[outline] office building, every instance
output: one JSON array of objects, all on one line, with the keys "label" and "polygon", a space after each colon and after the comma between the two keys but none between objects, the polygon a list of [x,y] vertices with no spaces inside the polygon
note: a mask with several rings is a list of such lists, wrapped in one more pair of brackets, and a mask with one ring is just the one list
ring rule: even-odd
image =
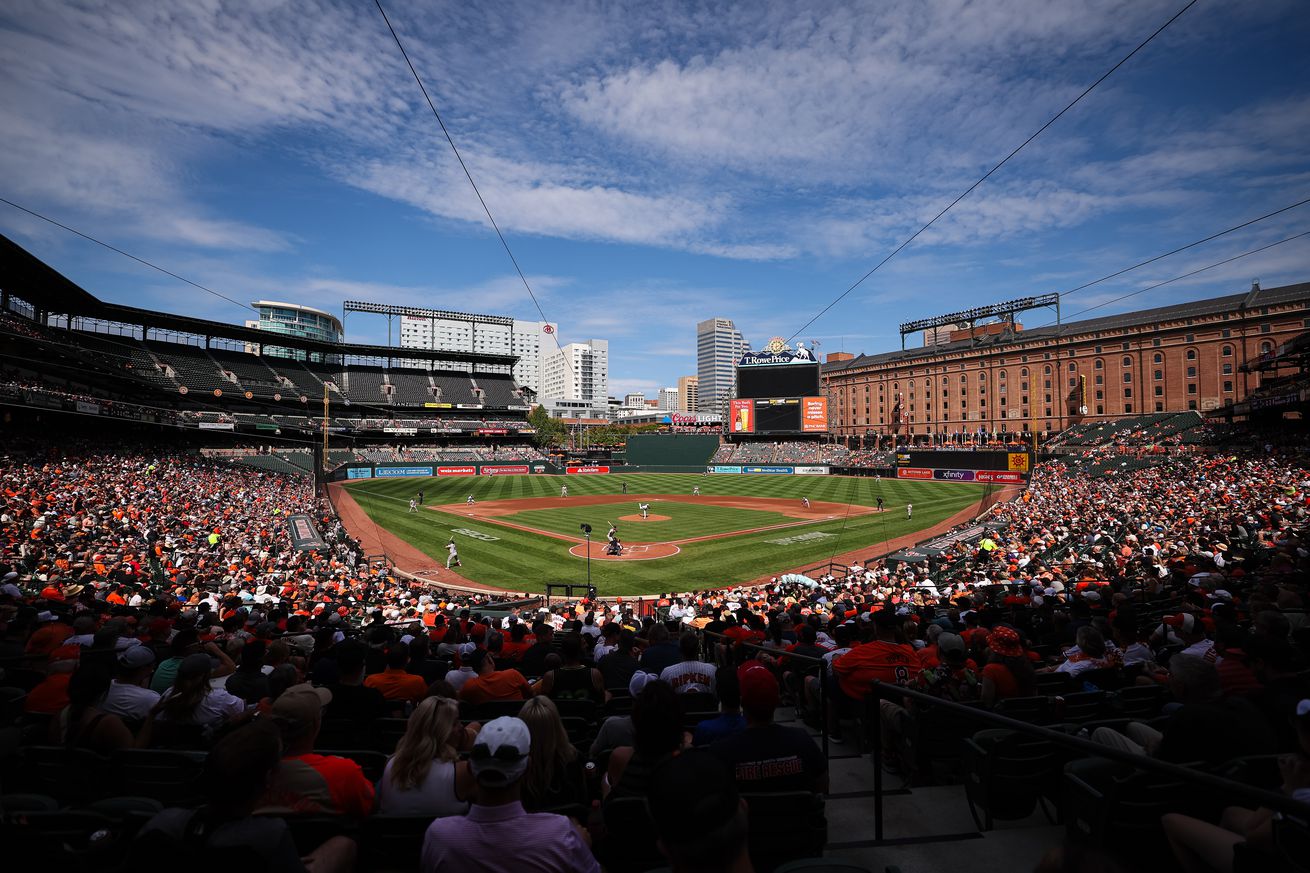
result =
[{"label": "office building", "polygon": [[678,411],[694,413],[699,410],[698,400],[699,396],[699,376],[683,376],[678,379],[677,387],[678,397]]},{"label": "office building", "polygon": [[581,401],[596,407],[604,407],[607,401],[608,383],[608,340],[592,339],[585,341],[566,344],[559,351],[543,350],[542,384],[540,395],[553,400]]},{"label": "office building", "polygon": [[460,351],[517,356],[518,360],[512,368],[512,375],[516,383],[540,395],[543,363],[546,353],[555,353],[558,325],[554,323],[517,320],[509,317],[434,310],[414,310],[420,314],[409,314],[400,316],[400,344],[402,348]]},{"label": "office building", "polygon": [[731,319],[712,318],[697,323],[698,410],[709,412],[721,412],[728,400],[733,396],[736,364],[749,347]]}]

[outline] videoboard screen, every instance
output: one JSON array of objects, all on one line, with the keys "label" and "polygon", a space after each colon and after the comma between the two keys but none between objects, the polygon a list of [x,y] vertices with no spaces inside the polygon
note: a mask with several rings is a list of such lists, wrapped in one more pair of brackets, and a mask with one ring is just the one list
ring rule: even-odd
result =
[{"label": "videoboard screen", "polygon": [[790,398],[819,395],[819,363],[794,365],[742,367],[737,368],[737,397],[742,398]]},{"label": "videoboard screen", "polygon": [[786,398],[739,398],[731,401],[729,428],[730,433],[822,433],[827,431],[827,399],[823,397],[790,397]]}]

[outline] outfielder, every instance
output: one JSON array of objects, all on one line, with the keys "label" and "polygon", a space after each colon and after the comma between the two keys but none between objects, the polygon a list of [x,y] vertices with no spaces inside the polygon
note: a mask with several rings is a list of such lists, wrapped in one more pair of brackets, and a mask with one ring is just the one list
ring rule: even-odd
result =
[{"label": "outfielder", "polygon": [[908,520],[912,518],[913,507],[911,503],[907,503],[906,507],[907,519]]},{"label": "outfielder", "polygon": [[566,484],[561,486],[561,497],[568,497],[568,487]]},{"label": "outfielder", "polygon": [[457,549],[453,536],[447,545],[448,557],[446,564],[446,569],[450,569],[452,564],[456,567],[462,566],[458,556]]}]

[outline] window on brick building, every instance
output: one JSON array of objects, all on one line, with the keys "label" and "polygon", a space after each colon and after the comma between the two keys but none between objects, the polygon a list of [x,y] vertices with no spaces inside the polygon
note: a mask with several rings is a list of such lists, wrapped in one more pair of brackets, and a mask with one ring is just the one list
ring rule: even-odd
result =
[{"label": "window on brick building", "polygon": [[1100,400],[1104,399],[1104,394],[1103,390],[1097,390],[1095,393],[1096,400]]},{"label": "window on brick building", "polygon": [[1154,388],[1154,395],[1158,397],[1163,396],[1163,386],[1157,384]]},{"label": "window on brick building", "polygon": [[1097,344],[1094,348],[1094,353],[1098,355],[1102,354],[1102,346],[1098,345]]},{"label": "window on brick building", "polygon": [[1153,371],[1153,378],[1155,381],[1159,381],[1163,379],[1163,371],[1158,369]]},{"label": "window on brick building", "polygon": [[1127,371],[1122,374],[1122,379],[1124,383],[1132,383],[1132,375],[1131,371]]},{"label": "window on brick building", "polygon": [[1231,329],[1223,329],[1221,332],[1221,336],[1223,339],[1227,339],[1231,337]]},{"label": "window on brick building", "polygon": [[1231,393],[1233,390],[1233,381],[1224,381],[1223,386],[1223,391],[1226,393]]},{"label": "window on brick building", "polygon": [[1104,415],[1104,406],[1098,404],[1096,407],[1096,411],[1097,415]]},{"label": "window on brick building", "polygon": [[1161,402],[1155,402],[1155,409],[1156,413],[1164,411],[1164,404]]},{"label": "window on brick building", "polygon": [[1186,360],[1192,361],[1197,359],[1197,353],[1196,349],[1188,349],[1186,352]]},{"label": "window on brick building", "polygon": [[1230,363],[1224,363],[1221,368],[1221,373],[1224,375],[1231,375],[1233,372],[1233,365]]},{"label": "window on brick building", "polygon": [[1224,345],[1221,349],[1221,355],[1224,357],[1231,357],[1233,354],[1233,347],[1229,345]]},{"label": "window on brick building", "polygon": [[1103,369],[1104,364],[1103,360],[1098,358],[1094,362],[1094,369],[1099,370]]},{"label": "window on brick building", "polygon": [[1126,398],[1132,398],[1132,387],[1125,387],[1123,390],[1123,396]]},{"label": "window on brick building", "polygon": [[1197,393],[1197,385],[1194,383],[1189,383],[1187,387],[1187,393],[1193,395]]},{"label": "window on brick building", "polygon": [[1095,384],[1099,385],[1103,383],[1104,379],[1103,374],[1095,374]]},{"label": "window on brick building", "polygon": [[1164,360],[1163,354],[1159,353],[1153,354],[1153,363],[1158,364],[1162,364]]},{"label": "window on brick building", "polygon": [[1195,366],[1189,366],[1187,369],[1187,378],[1196,378],[1197,369]]},{"label": "window on brick building", "polygon": [[1260,326],[1260,333],[1267,333],[1271,332],[1271,325],[1266,323]]},{"label": "window on brick building", "polygon": [[1159,338],[1155,338],[1152,342],[1153,347],[1161,347],[1162,342]]},{"label": "window on brick building", "polygon": [[1197,410],[1197,400],[1188,400],[1188,410],[1193,411]]},{"label": "window on brick building", "polygon": [[1195,343],[1195,334],[1187,334],[1185,340],[1188,343]]},{"label": "window on brick building", "polygon": [[1132,364],[1132,360],[1131,356],[1124,356],[1121,361],[1122,367],[1130,367]]},{"label": "window on brick building", "polygon": [[1266,354],[1272,351],[1272,344],[1268,342],[1262,342],[1260,345],[1260,354]]},{"label": "window on brick building", "polygon": [[1133,407],[1131,403],[1124,403],[1124,412],[1127,414],[1131,414],[1133,411]]}]

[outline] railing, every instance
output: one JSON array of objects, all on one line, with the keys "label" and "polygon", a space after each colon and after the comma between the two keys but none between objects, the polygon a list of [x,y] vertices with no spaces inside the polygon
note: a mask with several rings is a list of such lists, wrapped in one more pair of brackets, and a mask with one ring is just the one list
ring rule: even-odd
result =
[{"label": "railing", "polygon": [[[976,719],[990,726],[1008,729],[1095,757],[1107,759],[1132,766],[1138,769],[1168,776],[1193,785],[1223,791],[1228,795],[1254,801],[1264,807],[1303,818],[1310,814],[1310,807],[1287,796],[1187,767],[1107,746],[1083,738],[1011,718],[992,711],[979,709],[899,686],[873,681],[869,699],[875,704],[884,699],[906,698],[959,715]],[[883,842],[883,744],[881,715],[876,706],[868,718],[872,731],[872,752],[874,772],[874,826],[876,843]]]}]

